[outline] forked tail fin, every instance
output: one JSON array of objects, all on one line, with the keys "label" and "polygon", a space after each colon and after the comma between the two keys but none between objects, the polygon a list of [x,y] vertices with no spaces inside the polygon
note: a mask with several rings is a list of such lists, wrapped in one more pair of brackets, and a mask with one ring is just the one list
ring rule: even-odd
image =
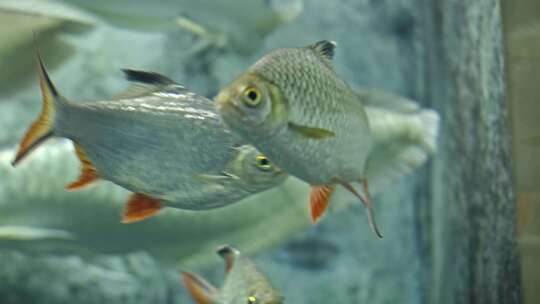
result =
[{"label": "forked tail fin", "polygon": [[32,124],[19,144],[19,148],[12,163],[13,166],[17,165],[27,154],[48,138],[53,135],[54,127],[55,109],[62,99],[49,77],[44,65],[39,51],[36,46],[35,56],[37,65],[43,105],[42,110],[38,118]]}]

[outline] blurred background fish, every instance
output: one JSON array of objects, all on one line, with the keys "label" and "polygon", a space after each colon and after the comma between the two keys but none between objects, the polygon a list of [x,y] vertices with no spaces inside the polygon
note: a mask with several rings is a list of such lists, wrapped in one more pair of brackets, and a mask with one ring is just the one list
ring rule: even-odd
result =
[{"label": "blurred background fish", "polygon": [[27,85],[33,77],[34,66],[30,61],[18,59],[23,58],[31,58],[33,51],[33,45],[32,40],[33,34],[39,35],[43,42],[41,46],[43,53],[49,58],[51,70],[53,69],[73,56],[76,48],[64,39],[63,35],[77,35],[87,32],[95,26],[95,19],[89,15],[54,2],[26,0],[21,1],[13,0],[2,0],[0,4],[0,67],[0,95],[7,97]]},{"label": "blurred background fish", "polygon": [[303,5],[303,0],[240,0],[226,1],[204,0],[195,1],[185,0],[162,0],[156,1],[134,0],[99,0],[95,1],[75,0],[61,0],[67,3],[72,4],[91,12],[100,18],[114,25],[139,30],[169,30],[177,28],[181,28],[197,36],[201,40],[192,50],[202,50],[209,47],[230,48],[236,51],[248,53],[255,51],[262,43],[266,36],[282,25],[291,21],[301,13]]}]

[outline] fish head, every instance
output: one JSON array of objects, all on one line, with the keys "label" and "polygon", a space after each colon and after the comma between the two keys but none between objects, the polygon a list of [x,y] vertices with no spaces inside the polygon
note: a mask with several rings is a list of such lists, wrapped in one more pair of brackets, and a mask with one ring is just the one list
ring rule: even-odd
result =
[{"label": "fish head", "polygon": [[229,169],[233,175],[239,177],[238,182],[242,188],[251,193],[254,193],[266,190],[274,187],[284,182],[288,175],[288,174],[272,163],[267,157],[254,147],[250,145],[245,145],[235,148],[238,152]]},{"label": "fish head", "polygon": [[230,245],[225,245],[218,248],[217,253],[224,259],[225,263],[226,276],[225,281],[220,291],[219,300],[219,304],[235,304],[239,303],[246,304],[283,304],[283,298],[271,285],[269,281],[266,277],[256,266],[250,259],[243,257],[239,251]]},{"label": "fish head", "polygon": [[246,73],[222,89],[215,99],[217,109],[225,123],[235,132],[247,139],[254,139],[254,137],[267,135],[274,132],[287,125],[286,105],[280,90],[275,85],[254,73]]}]

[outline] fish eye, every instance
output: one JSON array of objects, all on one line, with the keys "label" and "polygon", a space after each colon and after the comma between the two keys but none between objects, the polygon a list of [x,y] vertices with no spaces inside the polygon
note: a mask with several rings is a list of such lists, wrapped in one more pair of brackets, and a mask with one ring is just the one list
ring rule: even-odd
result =
[{"label": "fish eye", "polygon": [[271,170],[272,166],[270,162],[267,158],[267,157],[261,154],[258,154],[256,158],[256,166],[262,170],[267,171]]},{"label": "fish eye", "polygon": [[247,106],[254,107],[260,104],[261,100],[261,94],[258,88],[254,87],[249,87],[244,90],[244,97],[243,101]]},{"label": "fish eye", "polygon": [[248,300],[247,303],[250,304],[256,304],[257,302],[257,298],[254,296],[249,296],[247,300]]}]

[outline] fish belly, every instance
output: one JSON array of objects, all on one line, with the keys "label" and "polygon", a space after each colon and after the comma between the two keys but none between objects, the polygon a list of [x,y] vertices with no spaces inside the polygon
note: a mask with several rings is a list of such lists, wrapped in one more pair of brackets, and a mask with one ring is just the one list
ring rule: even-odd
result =
[{"label": "fish belly", "polygon": [[59,135],[71,139],[82,147],[101,178],[108,180],[134,192],[140,192],[156,198],[184,202],[188,205],[194,205],[197,197],[200,196],[201,182],[195,178],[200,174],[220,174],[232,156],[231,137],[222,127],[218,128],[209,122],[185,121],[185,118],[175,115],[128,112],[113,112],[79,109],[73,109],[68,113],[69,118],[64,120],[59,131]]}]

